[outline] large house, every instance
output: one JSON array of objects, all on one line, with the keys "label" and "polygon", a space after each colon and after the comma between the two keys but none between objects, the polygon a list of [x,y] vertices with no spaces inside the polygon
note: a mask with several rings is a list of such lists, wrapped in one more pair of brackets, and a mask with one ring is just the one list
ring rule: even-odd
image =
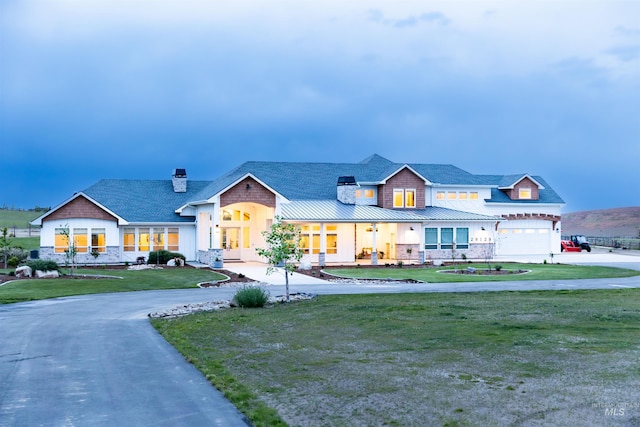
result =
[{"label": "large house", "polygon": [[301,245],[308,260],[320,264],[368,259],[374,264],[386,259],[419,261],[458,258],[480,259],[495,255],[547,255],[560,249],[560,212],[564,202],[541,177],[527,174],[505,175],[475,175],[451,165],[406,163],[395,163],[376,154],[358,163],[247,162],[212,181],[189,181],[185,169],[175,169],[170,180],[101,180],[33,221],[33,225],[42,226],[40,257],[63,262],[71,238],[76,250],[78,262],[99,263],[133,262],[159,248],[182,253],[187,260],[210,264],[217,258],[226,260],[261,261],[255,249],[266,246],[262,232],[268,229],[276,217],[299,226],[302,233]]}]

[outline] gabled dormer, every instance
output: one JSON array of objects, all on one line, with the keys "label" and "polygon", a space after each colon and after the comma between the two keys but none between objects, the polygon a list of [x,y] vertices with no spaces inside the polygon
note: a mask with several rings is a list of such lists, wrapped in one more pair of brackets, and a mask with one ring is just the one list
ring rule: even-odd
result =
[{"label": "gabled dormer", "polygon": [[540,190],[544,189],[543,185],[528,174],[522,175],[512,175],[503,177],[498,188],[506,194],[511,200],[518,201],[539,200],[540,196]]},{"label": "gabled dormer", "polygon": [[378,206],[389,209],[425,209],[425,188],[430,182],[408,165],[404,165],[382,180],[378,186]]}]

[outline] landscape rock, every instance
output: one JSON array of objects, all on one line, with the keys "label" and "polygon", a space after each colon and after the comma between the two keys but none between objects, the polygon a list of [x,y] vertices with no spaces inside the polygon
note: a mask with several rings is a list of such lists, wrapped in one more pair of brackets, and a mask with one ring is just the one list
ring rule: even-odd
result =
[{"label": "landscape rock", "polygon": [[302,260],[299,265],[298,268],[300,270],[307,270],[307,271],[312,269],[312,265],[311,261],[307,260]]},{"label": "landscape rock", "polygon": [[15,274],[17,278],[32,277],[33,273],[31,267],[27,266],[23,266],[16,268]]},{"label": "landscape rock", "polygon": [[39,278],[59,278],[60,276],[59,272],[57,270],[49,271],[44,271],[36,270],[36,277]]}]

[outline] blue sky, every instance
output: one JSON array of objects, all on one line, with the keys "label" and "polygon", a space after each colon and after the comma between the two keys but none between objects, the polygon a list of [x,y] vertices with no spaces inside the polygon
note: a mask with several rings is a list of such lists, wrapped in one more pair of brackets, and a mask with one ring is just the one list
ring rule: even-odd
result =
[{"label": "blue sky", "polygon": [[2,149],[0,205],[19,207],[55,206],[101,178],[168,179],[174,167],[186,168],[190,179],[210,180],[247,160],[358,162],[375,152],[396,162],[449,163],[478,174],[528,173],[541,176],[567,201],[566,212],[640,205],[640,2],[634,1],[330,1],[240,1],[93,0],[89,1],[3,0],[0,4],[0,138]]}]

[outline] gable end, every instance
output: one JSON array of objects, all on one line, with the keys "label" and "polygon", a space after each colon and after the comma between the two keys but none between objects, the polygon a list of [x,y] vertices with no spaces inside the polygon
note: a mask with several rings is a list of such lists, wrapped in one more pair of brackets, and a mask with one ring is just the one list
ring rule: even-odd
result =
[{"label": "gable end", "polygon": [[63,206],[57,209],[45,218],[42,220],[45,221],[62,220],[76,218],[101,219],[99,220],[118,221],[115,217],[83,196],[78,196]]}]

